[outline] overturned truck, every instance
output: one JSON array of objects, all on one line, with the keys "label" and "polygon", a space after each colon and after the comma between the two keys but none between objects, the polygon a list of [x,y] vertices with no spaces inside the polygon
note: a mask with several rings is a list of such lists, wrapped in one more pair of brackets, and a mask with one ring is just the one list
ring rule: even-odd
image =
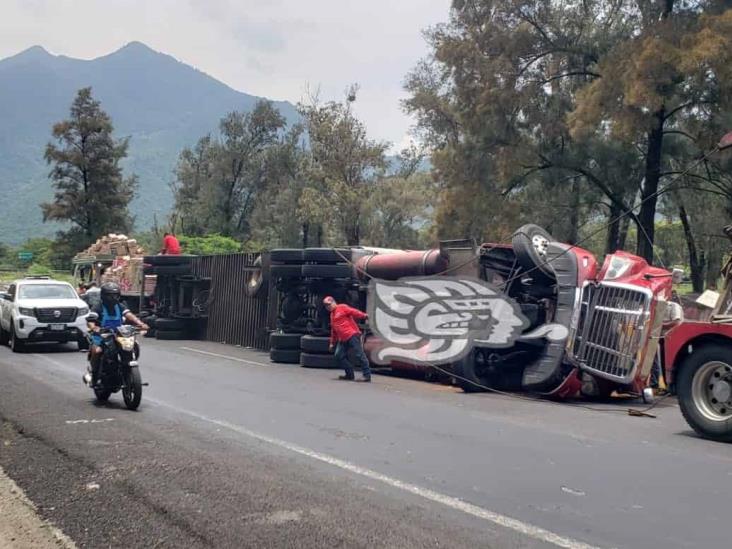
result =
[{"label": "overturned truck", "polygon": [[[661,330],[672,294],[672,273],[649,266],[643,259],[621,252],[609,256],[601,267],[590,252],[556,241],[545,231],[534,224],[517,230],[510,245],[485,244],[477,248],[464,241],[445,241],[438,250],[411,251],[358,248],[335,250],[272,250],[269,276],[281,292],[278,339],[289,333],[292,347],[298,332],[310,338],[328,336],[328,317],[319,302],[324,295],[332,294],[339,300],[365,309],[369,279],[396,280],[417,275],[474,277],[486,281],[512,299],[528,322],[523,329],[525,333],[535,332],[537,327],[549,324],[561,324],[567,328],[568,337],[559,340],[548,337],[524,339],[520,338],[509,348],[474,347],[470,353],[448,367],[464,390],[473,392],[490,388],[527,391],[566,398],[578,394],[603,396],[619,390],[641,394],[648,384]],[[379,347],[379,337],[367,331],[365,346],[368,354]],[[396,369],[431,368],[427,365],[410,364],[408,360],[397,360],[390,365]]]}]

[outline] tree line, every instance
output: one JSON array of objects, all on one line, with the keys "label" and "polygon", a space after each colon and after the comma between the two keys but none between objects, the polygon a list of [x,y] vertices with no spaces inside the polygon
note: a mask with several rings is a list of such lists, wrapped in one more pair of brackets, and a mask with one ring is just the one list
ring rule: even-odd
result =
[{"label": "tree line", "polygon": [[[352,86],[342,101],[322,101],[314,94],[298,105],[299,121],[290,125],[269,101],[259,101],[250,112],[230,112],[219,121],[218,128],[181,152],[174,171],[172,212],[165,226],[192,238],[224,237],[246,251],[282,246],[364,245],[415,248],[434,244],[439,238],[471,237],[479,241],[506,241],[517,226],[528,221],[547,227],[558,239],[586,247],[600,255],[620,249],[632,250],[656,265],[687,264],[695,290],[714,283],[727,247],[719,232],[732,211],[732,171],[729,158],[709,153],[721,136],[732,128],[732,0],[453,0],[446,22],[426,30],[428,54],[406,77],[404,109],[415,117],[420,147],[406,150],[393,159],[386,156],[391,144],[371,139],[353,109],[358,89]],[[58,254],[82,249],[103,232],[131,231],[134,220],[127,209],[137,187],[136,177],[124,177],[119,163],[126,154],[128,141],[113,138],[112,122],[87,87],[74,100],[69,119],[56,125],[46,153],[55,194],[53,202],[42,205],[45,220],[69,223],[57,240]]]}]

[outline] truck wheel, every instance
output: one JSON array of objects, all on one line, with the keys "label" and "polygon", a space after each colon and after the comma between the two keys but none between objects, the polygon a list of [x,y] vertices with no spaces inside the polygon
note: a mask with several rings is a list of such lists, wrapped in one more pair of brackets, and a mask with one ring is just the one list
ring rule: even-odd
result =
[{"label": "truck wheel", "polygon": [[452,369],[462,390],[467,393],[482,392],[486,391],[485,387],[491,386],[491,376],[486,370],[487,366],[485,354],[479,349],[474,349],[468,353],[465,357],[454,363]]},{"label": "truck wheel", "polygon": [[14,326],[14,322],[11,318],[10,334],[9,343],[11,350],[15,353],[20,353],[24,352],[25,348],[25,342],[17,337]]},{"label": "truck wheel", "polygon": [[295,350],[291,350],[279,349],[272,348],[270,351],[270,359],[272,362],[279,363],[297,364],[300,362],[301,354],[299,349]]},{"label": "truck wheel", "polygon": [[542,228],[537,225],[531,224],[526,224],[518,229],[514,234],[512,238],[512,246],[518,262],[524,270],[531,271],[529,274],[532,278],[539,278],[544,281],[553,282],[556,278],[554,271],[549,261],[549,250],[547,244],[555,240],[552,235]]},{"label": "truck wheel", "polygon": [[8,332],[3,329],[1,325],[0,326],[0,345],[7,345],[9,341],[9,336]]},{"label": "truck wheel", "polygon": [[688,424],[701,436],[718,441],[732,442],[732,361],[730,357],[732,349],[728,346],[708,344],[698,348],[683,361],[677,381],[678,398],[681,411]]},{"label": "truck wheel", "polygon": [[296,350],[299,354],[301,343],[301,334],[282,333],[272,332],[269,339],[271,349],[282,350]]}]

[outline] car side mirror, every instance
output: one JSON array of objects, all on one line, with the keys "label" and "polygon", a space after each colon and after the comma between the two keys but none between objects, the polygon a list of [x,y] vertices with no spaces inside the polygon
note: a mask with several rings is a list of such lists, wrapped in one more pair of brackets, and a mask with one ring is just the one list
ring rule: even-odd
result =
[{"label": "car side mirror", "polygon": [[97,322],[99,318],[99,316],[98,314],[94,312],[90,312],[86,317],[86,321],[89,322]]},{"label": "car side mirror", "polygon": [[674,268],[672,271],[672,281],[674,284],[678,284],[682,283],[684,278],[685,274],[684,270],[679,268]]},{"label": "car side mirror", "polygon": [[7,300],[9,296],[9,294],[3,292],[1,293],[0,294],[0,300]]}]

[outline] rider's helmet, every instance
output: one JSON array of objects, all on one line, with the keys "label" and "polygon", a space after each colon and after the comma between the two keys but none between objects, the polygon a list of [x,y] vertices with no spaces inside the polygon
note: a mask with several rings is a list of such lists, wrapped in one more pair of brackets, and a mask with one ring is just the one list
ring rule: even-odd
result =
[{"label": "rider's helmet", "polygon": [[121,292],[119,285],[113,282],[105,282],[101,287],[101,299],[104,305],[110,308],[120,302]]}]

